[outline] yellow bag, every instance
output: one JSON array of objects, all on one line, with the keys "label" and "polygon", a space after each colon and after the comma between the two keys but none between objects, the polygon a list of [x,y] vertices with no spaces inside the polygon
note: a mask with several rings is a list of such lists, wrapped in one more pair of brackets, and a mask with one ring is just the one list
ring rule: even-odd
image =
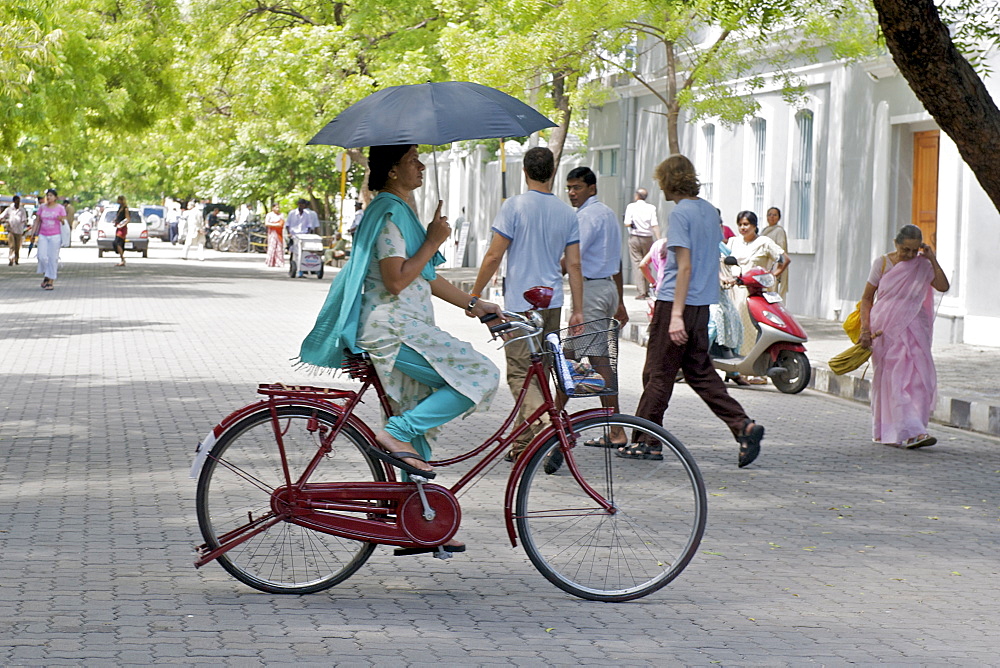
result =
[{"label": "yellow bag", "polygon": [[[843,329],[853,343],[859,343],[861,329],[860,308],[860,300],[856,305],[855,311],[848,315],[843,324]],[[884,275],[887,261],[887,256],[882,256],[882,271]]]},{"label": "yellow bag", "polygon": [[861,331],[860,306],[860,302],[859,300],[854,311],[848,315],[843,324],[843,329],[853,343],[858,343]]}]

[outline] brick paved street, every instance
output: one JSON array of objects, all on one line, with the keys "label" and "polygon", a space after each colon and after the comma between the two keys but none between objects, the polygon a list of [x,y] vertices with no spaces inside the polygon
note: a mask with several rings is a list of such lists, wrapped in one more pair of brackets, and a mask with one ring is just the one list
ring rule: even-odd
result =
[{"label": "brick paved street", "polygon": [[[192,547],[201,542],[194,511],[195,482],[187,478],[193,446],[225,413],[254,400],[258,381],[316,382],[289,366],[326,295],[330,280],[290,279],[281,271],[264,269],[262,256],[209,254],[208,262],[180,261],[178,249],[153,241],[147,261],[131,255],[124,270],[89,247],[64,250],[64,266],[53,292],[40,291],[33,261],[0,271],[0,304],[4,417],[0,437],[0,608],[0,664],[365,665],[785,665],[820,664],[995,665],[1000,627],[995,608],[1000,595],[1000,442],[987,436],[931,425],[941,444],[916,452],[871,445],[868,407],[809,390],[791,397],[770,389],[732,390],[767,430],[762,456],[750,469],[736,468],[736,445],[700,400],[681,384],[667,416],[667,427],[690,447],[701,467],[711,496],[708,528],[698,556],[676,582],[646,599],[621,605],[580,601],[551,586],[506,539],[500,510],[506,464],[462,497],[467,553],[445,562],[425,557],[395,558],[382,547],[353,578],[330,591],[286,598],[250,590],[214,564],[194,570]],[[454,452],[492,428],[511,399],[502,391],[489,415],[477,415],[446,430],[443,441]],[[635,409],[644,349],[624,342],[620,367],[623,410]],[[502,363],[481,326],[446,306],[438,321]]]}]

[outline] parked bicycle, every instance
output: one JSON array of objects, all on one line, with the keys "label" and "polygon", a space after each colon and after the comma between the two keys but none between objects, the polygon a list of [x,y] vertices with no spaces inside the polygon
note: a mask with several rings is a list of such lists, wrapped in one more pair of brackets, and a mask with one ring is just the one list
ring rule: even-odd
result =
[{"label": "parked bicycle", "polygon": [[[462,511],[455,496],[485,473],[533,423],[546,415],[550,421],[512,466],[505,490],[503,512],[511,545],[521,541],[530,560],[543,576],[565,592],[590,600],[629,601],[657,591],[678,576],[694,556],[706,525],[706,489],[697,465],[684,446],[666,430],[646,420],[600,408],[569,413],[557,407],[543,359],[551,355],[553,378],[574,397],[616,392],[617,321],[595,321],[550,336],[540,348],[541,319],[533,310],[527,317],[505,312],[508,321],[489,327],[494,336],[528,340],[532,361],[516,403],[500,428],[483,443],[458,456],[430,463],[438,469],[481,457],[450,489],[430,482],[436,473],[397,482],[397,470],[372,453],[378,448],[372,428],[353,412],[372,387],[386,416],[392,414],[388,399],[366,354],[346,357],[343,370],[362,384],[359,390],[263,384],[257,390],[265,397],[226,416],[198,446],[191,476],[197,478],[197,517],[205,543],[197,548],[196,568],[215,560],[239,581],[264,592],[300,594],[320,591],[346,580],[362,566],[379,544],[397,546],[397,555],[430,552],[441,559],[452,556],[443,547],[458,531]],[[610,433],[618,427],[651,444],[663,456],[639,460],[618,457]],[[514,424],[531,382],[537,380],[545,402],[524,421]],[[595,373],[594,361],[610,366]]]}]

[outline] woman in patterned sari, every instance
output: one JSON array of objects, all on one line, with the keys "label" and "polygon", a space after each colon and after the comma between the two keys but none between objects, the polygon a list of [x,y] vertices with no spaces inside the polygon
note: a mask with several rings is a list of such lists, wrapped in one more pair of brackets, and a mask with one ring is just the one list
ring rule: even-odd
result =
[{"label": "woman in patterned sari", "polygon": [[339,369],[345,349],[368,353],[395,411],[375,437],[382,450],[372,454],[410,474],[433,477],[433,469],[426,463],[432,453],[426,437],[443,424],[465,413],[487,410],[499,383],[499,369],[487,358],[435,325],[431,295],[463,309],[469,317],[503,313],[498,305],[474,298],[435,273],[435,266],[445,260],[436,249],[450,237],[451,230],[439,204],[434,219],[424,231],[408,202],[413,190],[422,185],[424,168],[413,145],[371,147],[369,157],[369,189],[379,194],[370,203],[355,235],[350,260],[335,278],[328,297],[314,327],[301,346],[300,359],[307,365]]},{"label": "woman in patterned sari", "polygon": [[267,267],[282,267],[284,264],[284,253],[283,230],[285,222],[284,216],[282,215],[278,204],[274,204],[271,211],[265,216],[265,224],[267,232],[267,249],[265,263]]},{"label": "woman in patterned sari", "polygon": [[859,345],[871,349],[874,369],[871,400],[873,419],[873,441],[910,449],[933,445],[938,441],[927,433],[930,415],[936,400],[936,373],[931,352],[934,319],[933,291],[946,292],[950,285],[931,248],[922,242],[922,232],[914,225],[905,225],[895,237],[896,251],[880,257],[874,261],[860,306],[861,330]]}]

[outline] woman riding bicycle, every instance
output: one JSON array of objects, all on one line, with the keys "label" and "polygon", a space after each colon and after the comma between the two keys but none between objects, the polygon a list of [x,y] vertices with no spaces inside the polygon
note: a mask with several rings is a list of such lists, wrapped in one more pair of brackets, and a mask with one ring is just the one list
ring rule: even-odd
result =
[{"label": "woman riding bicycle", "polygon": [[372,146],[369,155],[369,189],[376,192],[354,237],[351,258],[336,277],[314,327],[301,346],[300,359],[307,365],[339,369],[345,352],[367,352],[393,407],[394,415],[376,435],[377,444],[385,451],[372,453],[409,474],[433,477],[433,468],[426,463],[432,454],[427,438],[438,427],[460,415],[488,409],[499,382],[499,370],[489,359],[435,325],[431,295],[466,310],[467,316],[504,315],[497,304],[475,299],[436,274],[435,266],[445,261],[437,249],[452,234],[439,202],[435,216],[425,232],[409,203],[413,190],[423,185],[423,169],[415,145]]}]

